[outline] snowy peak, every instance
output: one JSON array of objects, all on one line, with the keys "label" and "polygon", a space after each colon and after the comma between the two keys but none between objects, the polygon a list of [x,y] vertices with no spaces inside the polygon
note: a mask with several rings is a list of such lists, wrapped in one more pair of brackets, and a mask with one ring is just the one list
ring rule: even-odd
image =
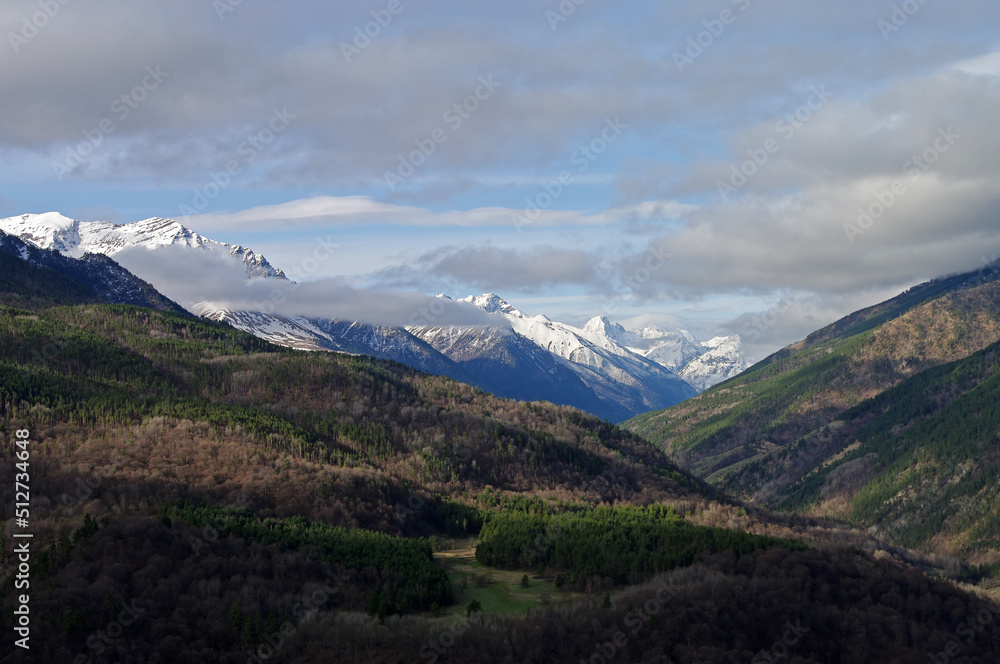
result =
[{"label": "snowy peak", "polygon": [[601,315],[593,318],[587,322],[583,328],[584,333],[594,336],[603,337],[618,343],[624,343],[634,335],[629,332],[620,324],[609,321],[606,316]]},{"label": "snowy peak", "polygon": [[679,370],[705,351],[705,347],[690,335],[668,332],[657,338],[652,339],[648,338],[643,339],[644,343],[639,344],[632,349],[670,369]]},{"label": "snowy peak", "polygon": [[[699,391],[738,374],[746,368],[739,337],[715,337],[702,344],[688,330],[665,330],[653,325],[630,330],[602,315],[594,316],[581,328],[552,320],[542,315],[528,316],[493,292],[477,296],[469,296],[458,301],[470,303],[488,312],[505,316],[515,333],[526,338],[542,349],[580,366],[608,375],[619,381],[643,380],[664,370],[679,377]],[[416,333],[429,337],[445,335],[443,330],[422,330]]]},{"label": "snowy peak", "polygon": [[163,246],[183,246],[195,248],[201,248],[214,242],[186,228],[177,222],[169,219],[155,217],[127,224],[115,225],[99,222],[86,226],[100,232],[101,237],[106,241],[117,242],[125,246],[142,246],[153,249]]},{"label": "snowy peak", "polygon": [[457,301],[461,302],[470,303],[479,308],[489,313],[500,313],[506,316],[525,317],[522,313],[502,298],[493,293],[487,293],[477,296],[468,296]]},{"label": "snowy peak", "polygon": [[605,334],[612,325],[612,323],[603,315],[592,317],[584,326],[584,330],[593,334]]},{"label": "snowy peak", "polygon": [[682,329],[670,330],[666,330],[656,325],[649,325],[630,331],[637,337],[642,340],[656,342],[668,339],[679,342],[686,342],[697,345],[700,343],[689,331]]},{"label": "snowy peak", "polygon": [[696,389],[703,390],[714,385],[737,375],[747,368],[747,363],[743,355],[741,338],[737,335],[722,337],[716,337],[701,344],[705,351],[685,365],[681,371],[681,375]]},{"label": "snowy peak", "polygon": [[[657,338],[665,336],[669,333],[656,325],[652,325],[650,326],[645,326],[632,331],[641,338]],[[686,333],[686,331],[677,331],[682,332]]]},{"label": "snowy peak", "polygon": [[737,347],[740,347],[740,338],[737,336],[717,336],[705,342],[701,342],[703,346],[714,349],[722,346],[726,344],[732,344],[734,339]]},{"label": "snowy peak", "polygon": [[103,254],[109,257],[128,248],[141,247],[152,250],[168,246],[177,246],[205,250],[218,250],[235,257],[243,262],[249,275],[253,277],[285,278],[284,273],[274,267],[263,257],[244,247],[211,240],[185,227],[174,220],[157,217],[124,224],[115,224],[105,221],[83,222],[70,219],[58,213],[51,212],[42,214],[29,214],[0,220],[0,229],[39,248],[55,250],[72,257],[79,257],[87,253]]},{"label": "snowy peak", "polygon": [[230,247],[229,250],[230,255],[239,258],[244,264],[250,276],[260,278],[276,278],[285,279],[286,277],[282,270],[275,268],[261,255],[254,252],[250,249],[239,245],[225,245]]},{"label": "snowy peak", "polygon": [[154,249],[166,246],[183,246],[193,248],[205,248],[214,242],[193,232],[172,220],[160,218],[153,218],[121,225],[101,221],[79,223],[80,244],[79,248],[91,253],[101,253],[109,256],[128,248],[139,247]]},{"label": "snowy peak", "polygon": [[625,341],[629,349],[676,372],[695,388],[701,391],[736,375],[745,370],[747,365],[743,356],[740,336],[718,336],[701,343],[687,330],[664,330],[656,326],[649,326],[626,332],[632,336]]},{"label": "snowy peak", "polygon": [[700,391],[734,376],[743,371],[747,365],[742,353],[740,336],[718,336],[701,343],[688,330],[665,330],[655,325],[651,325],[631,330],[609,320],[606,316],[601,315],[590,319],[580,331],[583,338],[607,351],[618,354],[628,352],[650,360],[682,377],[688,383]]},{"label": "snowy peak", "polygon": [[80,222],[64,216],[56,211],[40,214],[28,214],[0,220],[0,229],[7,233],[18,237],[23,241],[41,249],[54,250],[64,253],[80,243],[79,228]]}]

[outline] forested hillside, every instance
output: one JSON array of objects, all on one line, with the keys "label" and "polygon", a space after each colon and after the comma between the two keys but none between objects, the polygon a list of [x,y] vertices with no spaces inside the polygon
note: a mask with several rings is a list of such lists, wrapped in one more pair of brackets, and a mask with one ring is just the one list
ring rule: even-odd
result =
[{"label": "forested hillside", "polygon": [[[1000,562],[997,536],[1000,531],[1000,422],[1000,344],[994,344],[968,358],[925,371],[841,414],[831,426],[842,440],[847,431],[854,442],[841,455],[776,492],[778,508],[836,515],[908,547],[930,548],[992,563]],[[750,464],[739,472],[750,475],[761,468]]]},{"label": "forested hillside", "polygon": [[0,302],[9,306],[27,307],[50,306],[69,303],[117,303],[137,305],[182,314],[186,313],[181,307],[162,295],[149,284],[129,272],[113,260],[104,255],[88,254],[79,259],[64,256],[55,251],[40,249],[0,230]]},{"label": "forested hillside", "polygon": [[[794,623],[797,662],[901,662],[943,648],[966,618],[987,606],[981,598],[927,577],[865,536],[822,521],[780,517],[744,506],[681,470],[661,451],[635,435],[570,408],[496,398],[466,385],[367,357],[285,350],[221,324],[134,306],[85,303],[54,305],[58,292],[44,300],[18,299],[20,307],[0,306],[0,435],[12,441],[16,429],[31,431],[32,651],[15,651],[8,638],[0,646],[1,662],[80,661],[214,662],[413,661],[577,662],[613,642],[623,661],[708,662],[749,659],[771,648]],[[455,580],[437,560],[451,539],[477,537],[476,561],[486,569],[523,569],[524,583],[550,586],[558,594],[519,614],[479,613],[475,605],[455,607]],[[10,634],[15,603],[13,543],[8,526],[0,556],[4,559],[2,630]],[[984,661],[1000,651],[995,635],[985,632],[962,645],[969,657]],[[4,445],[2,468],[14,468],[15,447]],[[12,481],[0,486],[5,505],[14,501]]]},{"label": "forested hillside", "polygon": [[900,544],[995,563],[1000,523],[996,510],[998,420],[997,343],[1000,338],[1000,286],[993,272],[941,279],[919,286],[888,302],[850,316],[763,361],[740,376],[674,408],[641,416],[627,423],[627,427],[657,443],[677,461],[715,485],[755,503],[781,509],[842,518]]}]

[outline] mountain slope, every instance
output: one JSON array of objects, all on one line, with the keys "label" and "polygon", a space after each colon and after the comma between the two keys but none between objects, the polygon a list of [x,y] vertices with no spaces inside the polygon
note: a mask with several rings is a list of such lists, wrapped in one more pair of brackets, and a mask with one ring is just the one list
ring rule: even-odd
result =
[{"label": "mountain slope", "polygon": [[578,395],[578,381],[602,403],[596,412],[618,422],[635,413],[676,403],[693,395],[695,390],[669,370],[622,347],[591,327],[581,329],[551,320],[543,315],[528,316],[495,294],[490,293],[479,296],[470,296],[458,301],[470,303],[505,322],[498,329],[510,328],[510,332],[486,331],[486,338],[480,338],[483,332],[472,328],[455,328],[435,326],[408,326],[408,330],[453,359],[460,358],[463,363],[477,361],[477,381],[484,374],[492,378],[513,367],[531,371],[519,379],[522,385],[551,386],[547,399],[577,405],[586,394]]},{"label": "mountain slope", "polygon": [[258,312],[201,309],[197,311],[209,319],[222,322],[276,344],[296,349],[318,351],[327,350],[396,361],[429,373],[472,382],[472,377],[455,364],[424,342],[412,336],[402,328],[303,316],[288,316]]},{"label": "mountain slope", "polygon": [[[912,545],[933,546],[950,553],[960,550],[988,551],[983,533],[996,538],[1000,526],[990,509],[996,498],[976,482],[998,473],[989,445],[996,431],[963,434],[942,448],[943,431],[965,431],[964,426],[977,423],[987,426],[996,410],[985,405],[1000,399],[990,374],[980,370],[995,357],[995,345],[1000,339],[1000,283],[973,273],[929,282],[885,303],[850,316],[769,357],[745,373],[674,408],[638,416],[626,426],[662,446],[685,467],[736,494],[760,503],[846,518]],[[937,500],[941,492],[964,496],[963,509],[987,522],[946,523],[946,508]],[[875,508],[873,495],[890,501],[896,508]],[[963,426],[956,428],[957,412],[963,412]],[[963,494],[943,489],[959,485]]]},{"label": "mountain slope", "polygon": [[[773,501],[783,508],[837,516],[901,544],[1000,563],[996,537],[1000,531],[1000,407],[1000,343],[995,343],[967,358],[928,369],[842,413],[833,424],[839,437],[854,441],[843,453],[788,485],[775,484]],[[752,465],[740,471],[751,476],[755,471]]]},{"label": "mountain slope", "polygon": [[543,349],[511,329],[502,327],[488,328],[421,326],[409,326],[406,331],[433,348],[457,366],[469,378],[468,382],[499,396],[531,401],[544,401],[573,406],[615,422],[626,419],[632,411],[627,404],[607,398],[596,392],[592,385],[600,380],[598,376],[588,385],[569,362]]},{"label": "mountain slope", "polygon": [[69,258],[55,251],[39,249],[5,233],[0,231],[0,294],[6,302],[20,306],[31,306],[47,302],[51,304],[69,301],[75,303],[108,303],[129,304],[178,313],[185,312],[180,306],[160,294],[149,284],[136,277],[111,259],[103,255],[87,254],[79,259]]}]

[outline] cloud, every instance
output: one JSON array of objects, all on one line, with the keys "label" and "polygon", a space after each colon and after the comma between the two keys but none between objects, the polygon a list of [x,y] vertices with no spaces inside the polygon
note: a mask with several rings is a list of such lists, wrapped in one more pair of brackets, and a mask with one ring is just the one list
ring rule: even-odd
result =
[{"label": "cloud", "polygon": [[497,247],[489,243],[457,247],[445,247],[423,254],[410,263],[385,268],[372,275],[373,282],[383,286],[402,288],[429,288],[436,289],[440,286],[453,290],[495,291],[499,293],[535,293],[547,288],[569,285],[585,285],[596,289],[601,286],[601,279],[593,257],[586,252],[543,245],[524,250]]},{"label": "cloud", "polygon": [[469,304],[435,298],[418,293],[386,289],[357,289],[337,279],[324,279],[302,283],[273,279],[248,279],[242,263],[227,254],[210,250],[194,251],[181,247],[168,246],[152,250],[141,248],[128,249],[115,254],[114,259],[138,276],[154,284],[162,293],[189,309],[202,302],[213,308],[237,311],[264,311],[283,315],[348,320],[380,325],[400,326],[410,324],[415,316],[422,320],[433,319],[435,324],[496,327],[504,322]]},{"label": "cloud", "polygon": [[[899,195],[890,193],[897,179],[873,178],[829,188],[812,188],[804,192],[782,196],[749,196],[693,214],[680,230],[652,239],[648,250],[619,261],[617,269],[620,275],[635,274],[657,247],[669,247],[671,258],[644,280],[633,280],[636,294],[652,300],[663,297],[696,297],[725,292],[768,292],[790,288],[807,289],[817,293],[840,295],[870,288],[910,285],[922,279],[978,266],[984,253],[1000,249],[1000,229],[995,222],[1000,211],[1000,194],[994,193],[989,178],[955,181],[928,172],[915,181],[900,179],[906,189]],[[879,201],[879,196],[892,201],[887,210]],[[879,216],[863,216],[869,211],[879,212]]]},{"label": "cloud", "polygon": [[741,338],[744,354],[750,364],[759,361],[776,350],[803,339],[811,333],[843,317],[845,313],[855,311],[898,295],[898,289],[867,290],[837,297],[822,297],[807,291],[787,290],[777,295],[765,309],[742,314],[718,327],[717,334],[738,334]]},{"label": "cloud", "polygon": [[277,227],[319,227],[373,225],[377,224],[399,226],[434,227],[497,228],[520,230],[535,228],[608,225],[637,220],[658,221],[677,218],[698,207],[671,200],[649,201],[612,208],[606,211],[537,209],[531,210],[499,207],[477,208],[466,210],[434,211],[424,208],[382,202],[360,195],[340,197],[319,196],[229,213],[215,213],[177,218],[183,223],[204,232],[223,231],[238,228],[244,230],[263,230]]},{"label": "cloud", "polygon": [[[636,288],[637,294],[652,300],[663,296],[696,297],[718,292],[767,292],[798,288],[835,297],[877,288],[902,287],[945,273],[974,268],[1000,248],[1000,194],[994,185],[1000,174],[1000,136],[992,128],[994,111],[1000,104],[1000,80],[964,73],[966,66],[945,68],[924,78],[906,80],[864,100],[832,99],[785,139],[773,123],[755,126],[735,135],[728,159],[696,166],[681,185],[688,193],[710,191],[716,199],[685,215],[681,225],[650,240],[649,247],[668,246],[673,258]],[[619,274],[633,273],[647,254],[639,252],[618,262]],[[769,155],[761,151],[769,138],[779,147]],[[719,195],[718,182],[732,187]],[[742,177],[729,178],[738,167]]]},{"label": "cloud", "polygon": [[963,145],[934,167],[934,172],[944,177],[965,177],[1000,173],[1000,162],[995,157],[1000,139],[992,130],[992,111],[1000,101],[1000,80],[967,73],[958,64],[926,76],[907,78],[870,97],[854,100],[843,91],[822,83],[805,91],[798,102],[789,105],[763,123],[752,125],[732,134],[726,156],[714,161],[699,160],[675,186],[672,194],[681,197],[697,193],[710,193],[716,203],[748,193],[781,193],[813,187],[834,187],[875,177],[898,177],[908,161],[934,145],[940,131],[950,129],[965,136],[975,136],[975,145]]},{"label": "cloud", "polygon": [[[585,3],[556,27],[545,16],[558,3],[515,0],[499,5],[444,0],[432,3],[402,2],[402,11],[349,59],[344,51],[380,6],[351,3],[240,3],[221,17],[205,0],[59,4],[59,12],[20,49],[1,48],[0,171],[17,188],[0,206],[60,210],[119,219],[174,215],[235,159],[240,171],[200,211],[233,210],[183,219],[193,229],[230,242],[253,243],[265,256],[294,256],[304,228],[327,229],[341,249],[337,265],[352,276],[369,274],[382,289],[537,292],[566,296],[617,297],[650,310],[712,298],[752,296],[767,301],[794,290],[818,295],[815,321],[839,307],[949,271],[973,268],[1000,249],[996,110],[1000,105],[1000,66],[995,31],[1000,5],[927,3],[897,31],[884,35],[877,24],[892,8],[859,0],[820,4],[782,0],[750,3],[681,70],[674,60],[720,11],[697,3]],[[317,285],[297,306],[329,304],[382,318],[414,304],[394,291],[354,291],[344,279]],[[573,156],[618,116],[629,128],[582,171],[575,170]],[[243,154],[239,146],[265,127],[275,108],[289,110],[296,118],[266,149]],[[948,127],[962,137],[914,180],[903,164],[932,147]],[[123,115],[113,106],[158,65],[170,74]],[[724,197],[718,189],[773,137],[781,147]],[[37,0],[0,2],[0,23],[14,33],[39,8]],[[192,274],[228,284],[218,295],[240,299],[252,288],[201,265]],[[89,155],[56,187],[52,163],[82,145]],[[832,94],[798,126],[779,123],[808,104],[814,88],[825,86]],[[183,293],[197,293],[201,285],[164,266],[160,277]],[[415,171],[393,190],[385,179],[408,158]],[[564,170],[573,171],[574,184],[557,196],[545,189]],[[498,82],[488,98],[474,96],[483,76]],[[877,206],[898,179],[904,187],[880,213]],[[808,320],[776,324],[798,333]],[[96,132],[107,119],[115,129]]]},{"label": "cloud", "polygon": [[994,77],[1000,76],[1000,50],[980,56],[967,59],[954,63],[952,66],[955,70],[970,74]]},{"label": "cloud", "polygon": [[[702,7],[664,6],[654,3],[581,8],[554,32],[537,2],[523,0],[506,3],[503,11],[446,0],[429,7],[410,3],[356,57],[346,58],[343,49],[372,18],[368,9],[352,4],[303,2],[293,8],[243,3],[220,19],[212,4],[191,0],[164,3],[138,0],[125,4],[67,5],[17,54],[7,47],[0,54],[5,84],[4,113],[0,115],[0,149],[24,148],[54,158],[109,116],[116,127],[77,175],[86,179],[128,181],[140,175],[192,187],[226,164],[239,142],[265,122],[274,107],[287,107],[298,115],[294,126],[250,169],[239,187],[251,187],[266,179],[270,186],[352,190],[371,188],[388,197],[384,176],[439,127],[446,135],[411,180],[416,192],[464,177],[487,181],[501,173],[559,173],[576,147],[592,139],[610,116],[629,122],[630,153],[654,145],[662,155],[704,150],[721,126],[743,125],[796,101],[802,87],[825,80],[836,90],[879,86],[906,73],[927,68],[950,53],[957,60],[981,53],[985,38],[956,22],[951,9],[926,6],[895,40],[886,44],[874,26],[882,11],[859,1],[805,11],[793,2],[754,3],[686,72],[678,72],[672,57],[717,14]],[[159,65],[171,75],[125,118],[116,117],[110,106],[141,82],[146,67]],[[501,86],[456,126],[444,116],[475,92],[480,76],[492,76]],[[10,0],[0,11],[2,24],[15,27],[38,9],[36,0]],[[998,10],[986,5],[976,19],[985,27]],[[614,173],[618,157],[608,157],[601,170]],[[933,48],[912,48],[909,43],[927,39]]]}]

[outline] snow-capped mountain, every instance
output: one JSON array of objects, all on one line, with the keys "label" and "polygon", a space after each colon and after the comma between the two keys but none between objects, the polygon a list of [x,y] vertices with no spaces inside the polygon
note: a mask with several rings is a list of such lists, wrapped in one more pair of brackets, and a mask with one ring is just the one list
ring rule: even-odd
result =
[{"label": "snow-capped mountain", "polygon": [[543,315],[528,316],[494,294],[490,293],[478,296],[471,296],[461,299],[486,311],[503,316],[514,332],[530,340],[543,349],[568,361],[585,380],[596,374],[629,389],[644,391],[649,389],[669,399],[684,393],[676,374],[659,364],[625,348],[605,332],[610,322],[604,317],[595,317],[582,328],[551,320]]},{"label": "snow-capped mountain", "polygon": [[472,376],[467,374],[453,362],[419,339],[399,327],[372,325],[358,322],[302,316],[289,316],[260,312],[211,310],[199,308],[199,315],[222,322],[279,345],[309,351],[333,351],[394,360],[433,374],[444,375],[460,381],[476,384]]},{"label": "snow-capped mountain", "polygon": [[570,362],[547,351],[509,328],[458,327],[410,329],[304,316],[285,316],[260,312],[203,311],[202,314],[278,344],[305,350],[325,350],[365,355],[402,362],[419,369],[471,384],[496,395],[521,400],[544,400],[577,407],[616,422],[650,409],[649,403],[675,403],[695,393],[692,388],[675,377],[671,381],[683,394],[643,400],[636,389],[629,389],[595,372],[582,372]]},{"label": "snow-capped mountain", "polygon": [[674,371],[699,391],[703,390],[737,375],[748,367],[742,352],[741,338],[737,335],[717,337],[701,343],[687,330],[664,330],[656,326],[648,326],[629,331],[619,324],[611,322],[601,315],[590,320],[583,328],[593,338],[605,339]]},{"label": "snow-capped mountain", "polygon": [[190,230],[173,220],[156,217],[140,221],[116,225],[106,221],[83,222],[71,219],[55,212],[40,214],[28,214],[0,220],[1,230],[41,249],[50,249],[75,258],[91,253],[112,256],[125,249],[136,247],[155,249],[168,246],[179,246],[193,249],[218,251],[242,261],[249,275],[253,277],[285,278],[284,273],[274,267],[262,256],[245,247],[212,240]]},{"label": "snow-capped mountain", "polygon": [[743,355],[741,340],[738,335],[722,337],[716,337],[700,344],[706,351],[683,366],[680,375],[690,384],[701,391],[739,374],[747,368],[747,362]]},{"label": "snow-capped mountain", "polygon": [[489,328],[446,326],[407,326],[406,330],[427,343],[488,385],[489,390],[502,395],[545,400],[575,405],[615,421],[627,418],[629,412],[644,412],[654,403],[675,403],[695,395],[695,390],[675,374],[656,364],[619,347],[588,336],[581,330],[549,319],[543,315],[527,316],[494,293],[460,299],[502,319],[504,323]]},{"label": "snow-capped mountain", "polygon": [[[640,413],[673,405],[745,369],[739,337],[720,337],[703,343],[684,330],[663,330],[653,326],[630,330],[599,315],[580,328],[539,315],[528,315],[493,293],[463,298],[459,301],[478,308],[497,320],[497,325],[471,327],[432,325],[397,327],[319,316],[304,310],[291,315],[213,305],[194,296],[184,301],[194,313],[227,323],[277,344],[305,350],[356,353],[402,362],[428,372],[448,376],[501,396],[523,400],[543,400],[575,406],[616,422]],[[55,212],[0,219],[0,229],[20,237],[32,247],[73,257],[88,254],[111,256],[128,248],[141,247],[152,250],[168,247],[223,253],[242,263],[248,278],[285,278],[284,273],[247,248],[209,239],[172,220],[157,218],[117,225],[106,222],[78,222]]]}]

